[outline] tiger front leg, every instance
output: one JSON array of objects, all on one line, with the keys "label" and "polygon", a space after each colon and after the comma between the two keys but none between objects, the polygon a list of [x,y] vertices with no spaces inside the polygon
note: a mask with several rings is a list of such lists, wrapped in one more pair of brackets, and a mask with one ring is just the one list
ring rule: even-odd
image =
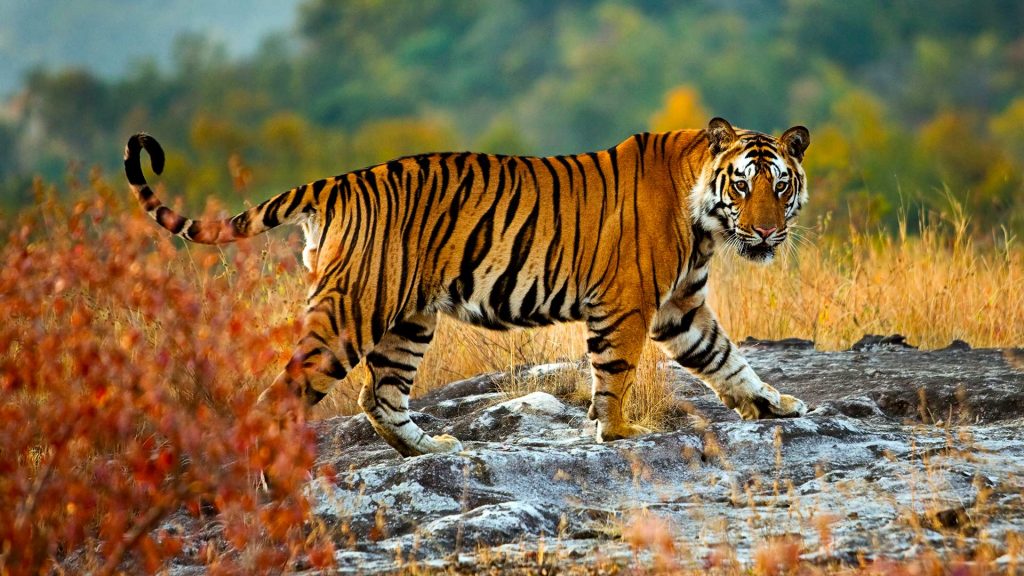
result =
[{"label": "tiger front leg", "polygon": [[760,379],[722,329],[713,313],[701,299],[699,303],[684,301],[682,305],[670,304],[659,313],[650,335],[669,356],[698,376],[714,391],[726,406],[734,410],[745,420],[803,416],[807,411],[805,403],[794,396],[783,394]]},{"label": "tiger front leg", "polygon": [[601,442],[637,436],[652,432],[647,428],[628,422],[624,409],[635,380],[636,366],[645,340],[646,324],[637,310],[623,313],[615,313],[588,320],[588,334],[587,345],[592,367],[592,400],[588,415],[590,419],[597,421],[596,441]]}]

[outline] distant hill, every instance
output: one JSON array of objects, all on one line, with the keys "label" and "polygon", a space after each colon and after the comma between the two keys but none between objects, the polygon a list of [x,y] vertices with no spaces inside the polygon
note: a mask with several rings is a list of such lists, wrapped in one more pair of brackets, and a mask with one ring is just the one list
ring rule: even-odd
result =
[{"label": "distant hill", "polygon": [[66,67],[84,67],[104,77],[120,76],[135,62],[150,58],[165,65],[171,57],[174,39],[183,33],[201,33],[224,45],[230,55],[251,53],[268,33],[285,31],[294,27],[298,0],[55,0],[0,0],[0,99],[18,89],[25,72],[39,65],[51,70]]}]

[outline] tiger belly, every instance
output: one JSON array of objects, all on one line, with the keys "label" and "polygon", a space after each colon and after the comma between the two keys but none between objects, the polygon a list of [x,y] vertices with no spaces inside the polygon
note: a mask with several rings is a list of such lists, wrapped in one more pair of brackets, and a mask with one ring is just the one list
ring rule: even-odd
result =
[{"label": "tiger belly", "polygon": [[441,310],[469,324],[496,330],[507,330],[513,328],[528,328],[548,325],[558,322],[582,320],[583,310],[576,297],[575,290],[566,282],[553,291],[544,291],[541,278],[528,278],[523,283],[507,286],[499,283],[480,287],[471,294],[461,294],[457,288],[449,291]]}]

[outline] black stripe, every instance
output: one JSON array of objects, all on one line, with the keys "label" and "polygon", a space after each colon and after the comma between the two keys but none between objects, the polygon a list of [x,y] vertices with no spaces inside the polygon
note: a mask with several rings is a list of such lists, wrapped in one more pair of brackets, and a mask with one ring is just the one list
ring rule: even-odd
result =
[{"label": "black stripe", "polygon": [[177,215],[170,209],[162,205],[155,211],[155,218],[158,223],[174,234],[178,234],[184,227],[186,219]]},{"label": "black stripe", "polygon": [[[511,250],[512,259],[504,271],[494,282],[489,299],[490,308],[504,316],[508,316],[509,306],[509,296],[514,290],[519,271],[523,269],[526,263],[532,254],[532,248],[536,233],[536,224],[538,219],[540,207],[539,197],[535,196],[535,201],[525,221],[514,237]],[[536,181],[534,177],[534,183],[536,188]]]},{"label": "black stripe", "polygon": [[327,295],[316,305],[319,307],[326,303],[329,309],[322,311],[328,318],[332,332],[332,334],[336,335],[340,333],[337,315],[333,313],[333,305],[331,301],[332,296]]},{"label": "black stripe", "polygon": [[657,332],[652,335],[652,340],[659,342],[664,342],[675,338],[689,331],[693,321],[698,311],[704,303],[693,308],[682,316],[679,321],[659,328]]},{"label": "black stripe", "polygon": [[[326,347],[327,345],[327,341],[324,336],[318,333],[314,332],[309,332],[303,340],[307,339],[311,339],[322,344]],[[314,353],[318,355],[320,354],[319,348],[311,351],[309,355],[313,355]]]},{"label": "black stripe", "polygon": [[684,291],[684,297],[691,297],[704,288],[708,280],[708,274],[704,274],[701,278],[687,286]]},{"label": "black stripe", "polygon": [[638,147],[638,154],[639,174],[643,174],[645,170],[644,157],[648,141],[650,134],[645,132],[634,136]]},{"label": "black stripe", "polygon": [[422,326],[413,322],[400,322],[389,331],[396,336],[408,341],[420,344],[429,344],[433,336],[433,332]]},{"label": "black stripe", "polygon": [[412,380],[404,379],[394,375],[385,375],[376,381],[375,388],[379,388],[387,386],[396,388],[403,394],[409,394],[412,386]]},{"label": "black stripe", "polygon": [[731,355],[732,346],[727,346],[722,353],[720,360],[716,364],[715,366],[703,372],[704,375],[712,375],[716,373],[722,369]]},{"label": "black stripe", "polygon": [[727,382],[740,373],[747,367],[742,365],[741,366],[725,377],[723,380]]},{"label": "black stripe", "polygon": [[603,337],[614,332],[632,313],[626,313],[621,316],[610,324],[601,328],[596,327],[595,324],[602,322],[605,318],[598,320],[593,318],[588,324],[588,329],[595,335],[601,336]]},{"label": "black stripe", "polygon": [[[292,199],[285,211],[285,218],[291,216],[298,207],[305,196],[305,192],[308,186],[304,184],[292,191]],[[326,180],[321,180],[316,183],[326,183]]]},{"label": "black stripe", "polygon": [[[145,206],[154,200],[155,195],[151,188],[147,185],[143,185],[141,189],[138,192],[139,201]],[[155,204],[160,204],[158,199]]]},{"label": "black stripe", "polygon": [[263,222],[268,228],[272,228],[281,224],[281,217],[280,210],[282,205],[290,198],[289,193],[285,192],[265,202],[256,209],[264,209]]},{"label": "black stripe", "polygon": [[[467,237],[460,265],[459,279],[462,287],[461,295],[463,299],[468,300],[474,291],[474,272],[490,251],[493,234],[494,215],[497,205],[496,196],[488,208]],[[471,166],[467,171],[463,182],[467,191],[472,189],[474,178],[474,172]],[[457,217],[453,214],[452,218],[453,222]],[[456,206],[453,198],[452,207]],[[463,184],[459,184],[461,189]]]},{"label": "black stripe", "polygon": [[699,336],[690,347],[675,358],[678,363],[682,364],[679,359],[687,357],[691,355],[703,342],[703,334],[700,338]]},{"label": "black stripe", "polygon": [[344,379],[347,374],[347,370],[345,368],[335,355],[329,351],[325,351],[324,356],[328,358],[327,365],[321,372],[326,375],[337,380]]},{"label": "black stripe", "polygon": [[619,172],[617,154],[616,148],[612,148],[607,151],[609,155],[611,168],[612,168],[612,190],[615,195],[615,201],[618,202]]},{"label": "black stripe", "polygon": [[529,318],[536,312],[537,300],[537,282],[535,281],[531,283],[531,284],[529,289],[523,299],[518,312],[517,316],[521,318]]},{"label": "black stripe", "polygon": [[410,372],[415,372],[416,367],[408,364],[403,363],[393,360],[382,354],[377,352],[371,352],[366,357],[367,363],[375,367],[388,368]]},{"label": "black stripe", "polygon": [[249,236],[249,231],[251,227],[251,220],[248,212],[242,212],[231,219],[230,222],[233,233],[238,237],[242,237]]},{"label": "black stripe", "polygon": [[632,369],[635,367],[625,360],[619,359],[608,362],[602,363],[596,362],[592,363],[593,369],[613,375],[621,373]]},{"label": "black stripe", "polygon": [[611,346],[611,342],[600,336],[594,336],[587,339],[586,341],[588,352],[592,354],[598,354],[606,350]]},{"label": "black stripe", "polygon": [[394,405],[390,401],[385,398],[380,397],[375,394],[374,397],[374,401],[378,406],[383,406],[392,412],[400,413],[406,411]]},{"label": "black stripe", "polygon": [[[374,344],[379,343],[386,329],[391,325],[394,319],[393,315],[386,316],[389,307],[384,305],[385,295],[385,280],[387,276],[388,258],[378,258],[380,263],[377,275],[376,289],[373,304],[376,311],[371,318],[371,339]],[[390,254],[389,246],[393,235],[384,230],[382,237],[381,254]],[[377,184],[376,174],[371,182],[379,202],[381,197]],[[386,203],[389,209],[393,208],[398,202],[392,201]],[[391,220],[383,216],[380,220]],[[385,192],[389,187],[385,185]],[[387,216],[392,216],[391,212]]]},{"label": "black stripe", "polygon": [[[551,317],[557,320],[562,320],[561,311],[565,302],[569,285],[567,280],[558,291],[553,296],[550,300],[548,312]],[[561,259],[561,255],[559,256],[559,263]]]},{"label": "black stripe", "polygon": [[[544,276],[544,291],[546,295],[552,292],[557,270],[550,266],[555,260],[555,251],[561,252],[561,226],[556,224],[543,260],[547,264]],[[561,202],[560,198],[561,188],[561,180],[553,163],[547,158],[540,158],[541,162],[551,175],[552,185],[550,202],[552,207],[553,221],[557,223],[561,213]]]},{"label": "black stripe", "polygon": [[702,365],[706,365],[709,361],[709,357],[714,351],[714,347],[717,342],[719,333],[717,323],[712,326],[711,338],[702,340],[708,344],[702,349],[695,352],[692,351],[688,354],[685,353],[676,358],[677,362],[684,367],[689,368],[694,368]]},{"label": "black stripe", "polygon": [[[600,163],[600,156],[596,153],[588,153],[587,155],[591,160],[596,171],[601,178],[602,192],[602,196],[599,202],[600,208],[600,213],[598,219],[598,233],[600,234],[603,230],[607,205],[608,193],[607,182],[604,171]],[[589,286],[596,263],[599,250],[593,249],[591,253],[590,263],[586,266],[587,274],[585,284]],[[577,298],[581,298],[581,294],[577,294]],[[591,246],[597,246],[597,242]]]},{"label": "black stripe", "polygon": [[408,355],[422,358],[424,356],[425,352],[421,350],[408,348],[406,347],[397,346],[393,348],[396,352],[400,352]]},{"label": "black stripe", "polygon": [[354,367],[358,364],[360,360],[360,356],[357,351],[355,347],[350,343],[346,343],[344,346],[344,351],[350,367]]},{"label": "black stripe", "polygon": [[514,179],[514,183],[511,187],[509,194],[509,203],[507,207],[501,233],[504,235],[508,229],[517,213],[519,204],[521,197],[521,179],[515,171],[515,160],[510,158],[508,169],[510,179]]},{"label": "black stripe", "polygon": [[317,404],[326,397],[327,394],[314,389],[309,383],[306,383],[303,390],[300,394],[305,400],[309,406],[313,406]]}]

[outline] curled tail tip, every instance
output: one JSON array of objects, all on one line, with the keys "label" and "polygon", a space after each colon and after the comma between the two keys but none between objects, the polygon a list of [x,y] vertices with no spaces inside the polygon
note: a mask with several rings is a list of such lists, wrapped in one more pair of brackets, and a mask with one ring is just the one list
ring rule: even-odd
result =
[{"label": "curled tail tip", "polygon": [[126,146],[124,154],[126,174],[131,184],[140,185],[146,184],[141,168],[140,152],[143,148],[150,156],[152,170],[157,174],[162,174],[165,162],[165,157],[163,149],[155,138],[144,132],[134,134],[130,137]]}]

